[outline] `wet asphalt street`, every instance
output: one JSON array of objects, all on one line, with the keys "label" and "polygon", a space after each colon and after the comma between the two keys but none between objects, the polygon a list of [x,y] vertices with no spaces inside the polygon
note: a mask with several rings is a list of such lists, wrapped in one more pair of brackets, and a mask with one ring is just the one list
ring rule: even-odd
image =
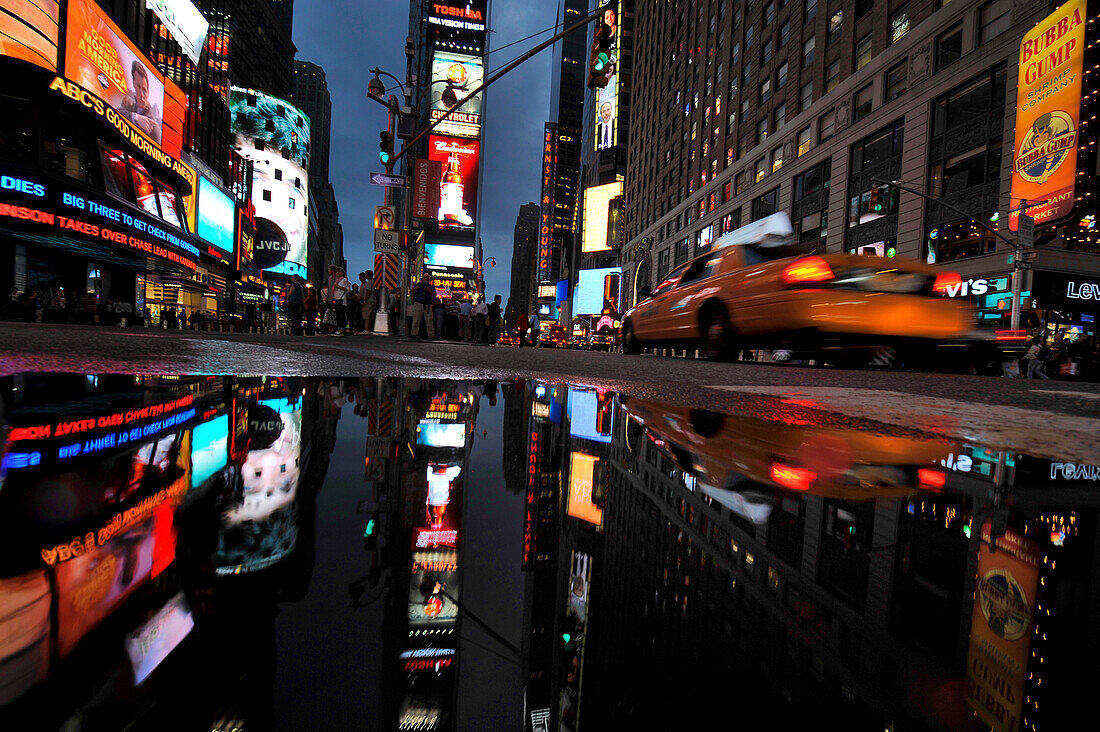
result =
[{"label": "wet asphalt street", "polygon": [[565,350],[478,346],[460,343],[413,341],[395,336],[303,337],[12,323],[0,323],[0,338],[5,343],[0,372],[10,374],[24,371],[333,376],[394,376],[443,378],[540,379],[586,384],[671,403],[741,414],[779,411],[784,419],[822,418],[859,424],[860,428],[896,432],[920,432],[1084,462],[1100,462],[1100,384],[955,375],[744,363],[721,364],[691,359]]}]

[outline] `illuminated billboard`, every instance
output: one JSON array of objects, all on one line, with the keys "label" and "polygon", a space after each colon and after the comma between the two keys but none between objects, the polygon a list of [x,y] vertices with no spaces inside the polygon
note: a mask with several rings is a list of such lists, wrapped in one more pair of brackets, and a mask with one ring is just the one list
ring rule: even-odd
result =
[{"label": "illuminated billboard", "polygon": [[425,253],[428,267],[436,267],[466,269],[473,269],[474,248],[469,246],[438,244],[425,244]]},{"label": "illuminated billboard", "polygon": [[163,76],[156,69],[92,0],[70,0],[67,18],[65,76],[109,104],[157,145],[162,143],[165,84]]},{"label": "illuminated billboard", "polygon": [[461,523],[462,493],[459,480],[462,470],[459,464],[437,463],[433,462],[428,465],[426,472],[427,488],[424,512],[414,527],[412,535],[412,549],[422,549],[440,547],[457,547],[459,530]]},{"label": "illuminated billboard", "polygon": [[145,0],[145,5],[155,13],[194,64],[198,65],[210,24],[199,9],[189,0]]},{"label": "illuminated billboard", "polygon": [[53,71],[57,70],[59,33],[60,3],[56,0],[0,0],[0,54],[32,63]]},{"label": "illuminated billboard", "polygon": [[443,29],[458,31],[463,31],[483,34],[486,29],[485,20],[486,0],[473,0],[466,2],[459,0],[434,0],[429,6],[428,23]]},{"label": "illuminated billboard", "polygon": [[571,454],[569,492],[567,508],[568,515],[599,526],[602,521],[602,509],[596,506],[593,499],[593,493],[596,465],[600,458],[583,453],[575,452]]},{"label": "illuminated billboard", "polygon": [[[483,83],[483,61],[478,57],[437,50],[433,56],[431,75],[431,97],[430,116],[432,121],[447,117],[435,129],[442,134],[466,137],[478,137],[481,129],[481,94],[476,95],[470,98],[470,94]],[[448,115],[448,111],[454,109],[462,100],[467,100],[456,110]]]},{"label": "illuminated billboard", "polygon": [[577,389],[570,386],[568,396],[568,411],[570,422],[570,433],[572,437],[586,439],[609,444],[612,440],[613,414],[613,400],[609,394],[602,395],[598,391]]},{"label": "illuminated billboard", "polygon": [[303,111],[280,99],[255,90],[231,87],[230,108],[236,150],[244,157],[253,161],[252,202],[255,208],[256,236],[253,245],[253,265],[259,269],[283,275],[307,276],[308,184],[310,121]]},{"label": "illuminated billboard", "polygon": [[1075,206],[1075,186],[1082,86],[1086,6],[1086,0],[1070,0],[1041,21],[1024,35],[1020,45],[1014,154],[1011,190],[1010,230],[1018,229],[1018,207],[1021,200],[1045,202],[1027,209],[1038,225],[1068,215]]},{"label": "illuminated billboard", "polygon": [[442,163],[442,172],[439,189],[440,202],[438,212],[439,226],[443,228],[472,229],[476,218],[476,210],[478,183],[479,141],[430,135],[428,159]]},{"label": "illuminated billboard", "polygon": [[613,199],[623,194],[623,181],[617,181],[608,184],[587,188],[584,192],[584,225],[582,243],[582,253],[609,251],[612,247],[608,243],[608,226],[610,205]]},{"label": "illuminated billboard", "polygon": [[606,307],[617,312],[618,308],[621,277],[621,267],[616,267],[608,268],[580,270],[578,274],[578,282],[574,294],[574,315],[600,315]]},{"label": "illuminated billboard", "polygon": [[198,182],[195,233],[216,248],[226,257],[231,256],[234,250],[235,224],[236,214],[234,201],[217,186],[200,175]]},{"label": "illuminated billboard", "polygon": [[416,444],[431,447],[443,447],[460,448],[465,445],[466,427],[464,423],[440,423],[425,421],[421,421],[417,429]]},{"label": "illuminated billboard", "polygon": [[195,427],[192,434],[192,487],[196,488],[202,485],[226,465],[228,457],[228,438],[229,418],[226,413]]},{"label": "illuminated billboard", "polygon": [[413,551],[408,608],[408,622],[411,627],[453,624],[458,617],[458,606],[455,601],[459,596],[458,553],[452,550]]},{"label": "illuminated billboard", "polygon": [[594,89],[596,100],[595,110],[596,114],[594,139],[595,149],[600,150],[611,148],[619,143],[617,135],[618,119],[618,89],[617,60],[620,35],[620,27],[618,23],[618,3],[607,3],[607,8],[604,13],[603,22],[611,28],[610,59],[605,75],[608,80],[606,87]]}]

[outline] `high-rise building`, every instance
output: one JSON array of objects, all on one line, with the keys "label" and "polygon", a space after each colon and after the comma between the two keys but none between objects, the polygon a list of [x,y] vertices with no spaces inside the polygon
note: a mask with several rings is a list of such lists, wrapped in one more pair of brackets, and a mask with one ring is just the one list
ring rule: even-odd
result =
[{"label": "high-rise building", "polygon": [[511,283],[505,318],[507,323],[513,323],[521,308],[530,313],[534,305],[536,262],[536,256],[539,240],[540,205],[532,202],[521,206],[515,222],[511,271]]},{"label": "high-rise building", "polygon": [[[1062,27],[1048,5],[972,0],[943,3],[874,3],[861,0],[780,2],[704,0],[697,3],[641,3],[635,19],[636,78],[646,80],[646,94],[634,94],[627,155],[626,206],[627,283],[641,270],[650,286],[709,246],[722,233],[779,211],[790,214],[798,241],[824,250],[907,257],[948,267],[983,285],[977,304],[984,323],[1001,324],[1012,280],[1016,209],[1023,197],[1044,202],[1028,209],[1037,222],[1033,259],[1021,271],[1027,325],[1054,330],[1090,326],[1089,302],[1073,296],[1082,281],[1100,282],[1100,251],[1091,194],[1096,178],[1096,150],[1072,142],[1090,123],[1096,88],[1090,24],[1073,25],[1073,13],[1086,14],[1084,3],[1071,4]],[[1079,36],[1081,55],[1067,53],[1038,65],[1019,50],[1026,34],[1049,22]],[[1073,82],[1056,96],[1042,93],[1052,63]],[[1046,156],[1036,153],[1051,136],[1062,139]],[[1054,105],[1044,113],[1028,101]],[[628,301],[636,298],[637,288],[626,287]],[[873,190],[881,204],[870,206]]]},{"label": "high-rise building", "polygon": [[[276,2],[269,0],[226,0],[232,20],[229,36],[227,40],[231,81],[233,85],[259,90],[287,100],[292,96],[295,47],[291,35],[292,1]],[[283,5],[291,7],[288,12]]]},{"label": "high-rise building", "polygon": [[293,101],[311,118],[311,177],[328,180],[329,167],[329,151],[331,128],[331,101],[324,69],[320,66],[309,61],[294,60],[294,73]]}]

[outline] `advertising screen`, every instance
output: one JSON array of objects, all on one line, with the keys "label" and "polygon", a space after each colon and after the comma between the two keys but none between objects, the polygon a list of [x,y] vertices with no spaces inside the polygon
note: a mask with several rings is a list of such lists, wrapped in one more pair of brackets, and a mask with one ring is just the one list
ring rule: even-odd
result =
[{"label": "advertising screen", "polygon": [[623,181],[617,181],[612,183],[588,188],[584,192],[584,226],[582,242],[582,251],[586,253],[607,251],[612,248],[608,243],[608,234],[609,208],[612,200],[623,193]]},{"label": "advertising screen", "polygon": [[233,87],[230,96],[232,127],[238,152],[244,157],[253,161],[252,198],[256,213],[255,218],[257,232],[253,245],[253,265],[259,269],[283,275],[307,276],[308,183],[310,120],[302,111],[282,100],[255,90]]},{"label": "advertising screen", "polygon": [[126,637],[126,648],[134,673],[134,684],[139,685],[152,673],[183,640],[194,627],[194,621],[182,591],[175,596],[145,624]]},{"label": "advertising screen", "polygon": [[605,75],[608,80],[606,87],[594,89],[596,97],[595,142],[595,149],[600,150],[611,148],[618,143],[617,136],[618,90],[617,61],[620,32],[618,21],[618,2],[612,2],[607,4],[602,21],[611,29],[611,46],[609,54],[610,60]]},{"label": "advertising screen", "polygon": [[228,456],[228,438],[229,418],[227,413],[195,427],[192,436],[192,487],[200,486],[226,465]]},{"label": "advertising screen", "polygon": [[413,551],[408,608],[409,626],[448,625],[454,623],[458,615],[458,607],[454,600],[459,598],[459,582],[457,552],[453,550]]},{"label": "advertising screen", "polygon": [[1041,21],[1024,35],[1020,45],[1014,154],[1011,190],[1010,230],[1018,229],[1018,206],[1022,199],[1044,202],[1027,210],[1039,224],[1068,215],[1075,205],[1075,187],[1085,45],[1086,0],[1070,0]]},{"label": "advertising screen", "polygon": [[440,547],[457,547],[459,528],[461,524],[462,492],[460,488],[462,468],[459,464],[439,463],[431,462],[426,469],[427,490],[422,516],[415,526],[412,535],[412,550]]},{"label": "advertising screen", "polygon": [[474,247],[442,244],[425,244],[425,254],[429,266],[463,269],[473,269]]},{"label": "advertising screen", "polygon": [[234,228],[236,212],[232,198],[219,189],[215,184],[200,176],[198,180],[197,208],[195,233],[214,246],[228,257],[234,252]]},{"label": "advertising screen", "polygon": [[609,395],[601,401],[599,392],[588,390],[581,390],[570,387],[568,397],[568,411],[570,422],[570,434],[574,437],[606,443],[612,442],[613,413],[613,401]]},{"label": "advertising screen", "polygon": [[67,22],[65,76],[110,105],[158,145],[162,143],[165,86],[163,77],[92,0],[70,0]]},{"label": "advertising screen", "polygon": [[[477,57],[437,50],[432,60],[430,117],[432,121],[448,117],[434,129],[443,134],[467,137],[478,137],[480,132],[481,94],[469,98],[471,93],[483,83],[483,61]],[[454,109],[462,100],[467,100],[455,111],[448,115],[448,111]]]},{"label": "advertising screen", "polygon": [[471,288],[467,278],[469,272],[468,268],[462,272],[439,269],[433,269],[428,272],[430,281],[440,297],[447,300],[454,295],[462,296],[468,294]]},{"label": "advertising screen", "polygon": [[621,267],[583,270],[579,270],[578,283],[574,295],[574,315],[596,315],[601,314],[604,308],[610,307],[618,312],[618,301],[619,283],[621,279]]},{"label": "advertising screen", "polygon": [[421,421],[418,427],[416,440],[417,444],[432,447],[443,447],[460,448],[465,445],[466,427],[464,423],[438,423]]},{"label": "advertising screen", "polygon": [[152,9],[194,64],[198,65],[210,24],[199,9],[189,0],[145,0],[146,7]]},{"label": "advertising screen", "polygon": [[476,33],[484,33],[486,29],[484,18],[487,4],[486,0],[435,0],[429,6],[428,23],[441,28],[456,31],[462,31]]},{"label": "advertising screen", "polygon": [[58,0],[0,0],[0,55],[16,58],[56,71],[57,67],[60,10]]},{"label": "advertising screen", "polygon": [[438,211],[439,226],[445,228],[472,229],[476,218],[479,156],[479,141],[431,135],[429,139],[429,159],[442,163],[442,172],[439,189],[440,203]]},{"label": "advertising screen", "polygon": [[593,500],[593,490],[596,464],[600,461],[598,457],[574,451],[571,456],[570,477],[570,486],[567,510],[568,515],[599,526],[602,520],[602,510],[596,506]]}]

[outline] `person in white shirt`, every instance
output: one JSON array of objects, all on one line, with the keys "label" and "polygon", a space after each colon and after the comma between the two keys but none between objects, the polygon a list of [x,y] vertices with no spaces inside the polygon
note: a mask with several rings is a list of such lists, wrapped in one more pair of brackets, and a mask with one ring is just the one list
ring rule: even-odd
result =
[{"label": "person in white shirt", "polygon": [[473,320],[474,343],[487,343],[487,334],[486,323],[488,315],[488,305],[482,300],[472,308]]},{"label": "person in white shirt", "polygon": [[459,320],[460,328],[459,339],[463,341],[469,341],[471,336],[471,327],[472,307],[469,299],[463,299],[459,305]]},{"label": "person in white shirt", "polygon": [[537,311],[531,314],[529,322],[530,334],[530,342],[533,347],[539,347],[539,337],[541,333],[541,325]]},{"label": "person in white shirt", "polygon": [[442,528],[444,515],[450,499],[451,484],[461,471],[461,466],[455,465],[442,465],[431,463],[427,469],[428,488],[426,506],[426,517],[433,530]]}]

